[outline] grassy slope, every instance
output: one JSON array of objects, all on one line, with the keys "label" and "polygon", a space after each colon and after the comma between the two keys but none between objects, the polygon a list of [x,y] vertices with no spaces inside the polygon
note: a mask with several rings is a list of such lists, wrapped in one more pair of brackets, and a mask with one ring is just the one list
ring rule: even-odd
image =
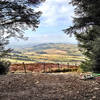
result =
[{"label": "grassy slope", "polygon": [[[72,44],[68,44],[54,43],[50,43],[46,44],[41,44],[34,46],[30,48],[18,49],[14,51],[18,51],[19,52],[14,52],[9,55],[12,55],[9,59],[11,62],[16,63],[20,63],[24,62],[27,63],[42,62],[58,63],[62,63],[66,64],[69,63],[73,64],[71,63],[76,64],[77,62],[77,64],[81,62],[79,61],[82,61],[84,57],[82,55],[79,51],[77,45]],[[7,59],[9,58],[5,58]]]}]

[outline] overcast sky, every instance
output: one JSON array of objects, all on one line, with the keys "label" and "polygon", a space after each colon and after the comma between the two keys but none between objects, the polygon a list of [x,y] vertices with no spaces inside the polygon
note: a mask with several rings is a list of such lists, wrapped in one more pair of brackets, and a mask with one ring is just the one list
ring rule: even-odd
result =
[{"label": "overcast sky", "polygon": [[39,27],[35,32],[30,30],[28,30],[25,32],[25,36],[27,36],[30,38],[26,41],[20,40],[19,41],[14,39],[11,39],[11,41],[10,45],[16,44],[17,45],[37,43],[48,43],[52,42],[57,43],[55,42],[60,43],[74,43],[76,44],[77,42],[75,38],[73,37],[70,38],[70,37],[65,34],[62,30],[70,26],[71,24],[72,26],[72,18],[74,15],[73,11],[73,7],[67,3],[71,0],[46,0],[45,4],[44,2],[39,8],[36,9],[42,11],[43,14],[42,15],[40,19],[40,23]]}]

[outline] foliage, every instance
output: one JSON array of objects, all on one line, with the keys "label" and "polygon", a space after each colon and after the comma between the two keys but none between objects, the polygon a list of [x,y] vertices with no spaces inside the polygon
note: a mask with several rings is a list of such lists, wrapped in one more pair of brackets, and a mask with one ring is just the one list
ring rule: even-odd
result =
[{"label": "foliage", "polygon": [[1,0],[0,3],[0,28],[1,33],[3,33],[7,34],[6,38],[10,37],[11,36],[15,37],[16,36],[20,38],[21,37],[22,39],[23,35],[23,31],[27,29],[27,27],[32,28],[34,31],[36,27],[37,28],[39,24],[39,18],[41,14],[41,13],[39,10],[38,12],[34,11],[33,7],[31,7],[30,2],[29,4],[26,0],[22,1],[24,0]]},{"label": "foliage", "polygon": [[100,70],[100,37],[97,37],[94,43],[92,44],[94,45],[93,50],[93,63],[95,67],[96,65],[96,70],[94,67],[94,72],[99,72]]},{"label": "foliage", "polygon": [[[96,64],[100,64],[99,61],[97,62],[98,61],[96,60],[100,58],[99,52],[100,52],[99,42],[100,44],[99,40],[98,42],[95,42],[99,39],[97,38],[100,37],[99,30],[97,30],[97,27],[93,27],[91,30],[91,28],[86,31],[84,35],[84,33],[78,34],[76,34],[77,39],[79,42],[80,51],[87,57],[88,57],[89,60],[90,59],[88,63],[90,63],[91,60],[91,69],[92,67],[95,71],[94,67],[95,68],[96,65],[96,68],[100,66],[99,65],[97,66]],[[86,61],[84,64],[84,66],[87,66],[87,59]],[[89,65],[88,67],[90,67]]]},{"label": "foliage", "polygon": [[75,68],[76,69],[69,68],[65,68],[63,69],[57,69],[46,72],[49,73],[53,73],[66,72],[75,72],[79,69]]},{"label": "foliage", "polygon": [[91,68],[92,64],[91,61],[86,59],[86,60],[81,63],[80,67],[84,73],[85,72],[92,71],[92,66]]},{"label": "foliage", "polygon": [[32,28],[34,31],[37,27],[38,29],[39,22],[39,18],[41,14],[41,12],[39,11],[36,12],[34,9],[35,6],[36,8],[36,4],[37,5],[41,2],[45,0],[35,0],[35,2],[26,0],[0,0],[0,54],[4,53],[3,54],[2,56],[10,50],[8,49],[5,50],[5,44],[6,46],[9,42],[9,38],[11,37],[24,38],[24,34],[23,36],[24,31],[28,29],[28,28]]},{"label": "foliage", "polygon": [[75,5],[75,11],[76,17],[74,17],[74,21],[73,19],[74,25],[69,28],[68,28],[63,31],[68,34],[74,34],[79,42],[79,45],[80,49],[85,56],[89,59],[89,63],[86,59],[86,62],[83,63],[82,66],[87,66],[87,71],[89,66],[89,69],[91,64],[91,69],[92,67],[94,71],[99,71],[100,73],[100,67],[99,69],[100,61],[100,53],[99,55],[100,49],[99,45],[100,43],[99,39],[100,37],[100,12],[99,14],[100,10],[100,0],[73,0],[70,2],[74,7]]},{"label": "foliage", "polygon": [[70,3],[75,7],[75,11],[74,9],[76,17],[74,17],[74,21],[73,19],[74,24],[75,25],[71,26],[68,28],[64,30],[67,34],[71,34],[74,33],[75,34],[77,32],[85,32],[86,29],[87,31],[87,28],[93,26],[93,25],[100,26],[100,19],[99,21],[100,17],[100,12],[99,14],[100,10],[100,5],[99,7],[100,3],[100,0],[95,0],[97,1],[93,0],[72,0]]},{"label": "foliage", "polygon": [[[11,49],[8,49],[4,47],[9,43],[9,38],[14,37],[21,38],[25,39],[24,34],[23,36],[24,31],[28,29],[28,28],[32,28],[34,31],[37,27],[38,29],[39,22],[39,18],[41,14],[41,12],[39,11],[36,12],[34,9],[34,6],[38,5],[41,2],[45,0],[28,0],[30,1],[26,0],[0,0],[0,59],[6,55],[7,53],[11,51]],[[0,61],[0,74],[6,74],[8,70],[9,64],[3,61]]]},{"label": "foliage", "polygon": [[0,75],[7,74],[9,70],[10,62],[6,61],[0,61]]},{"label": "foliage", "polygon": [[11,51],[11,49],[8,49],[4,47],[9,43],[7,39],[3,37],[5,36],[0,33],[1,34],[0,37],[0,58],[4,57],[8,54],[7,53]]}]

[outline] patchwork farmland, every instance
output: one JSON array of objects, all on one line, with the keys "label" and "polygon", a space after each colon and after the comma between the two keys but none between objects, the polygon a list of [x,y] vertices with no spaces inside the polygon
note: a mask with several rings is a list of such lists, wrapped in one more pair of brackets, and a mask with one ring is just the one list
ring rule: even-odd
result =
[{"label": "patchwork farmland", "polygon": [[45,44],[39,44],[34,46],[28,47],[19,48],[15,48],[14,51],[13,51],[5,58],[3,59],[11,61],[11,63],[15,64],[16,62],[17,64],[20,63],[20,64],[24,62],[25,63],[51,63],[58,64],[56,63],[63,64],[67,65],[69,63],[71,65],[75,65],[75,64],[79,65],[81,61],[82,62],[84,60],[84,56],[82,55],[78,49],[80,49],[76,46],[78,45],[72,44],[56,43],[49,43]]}]

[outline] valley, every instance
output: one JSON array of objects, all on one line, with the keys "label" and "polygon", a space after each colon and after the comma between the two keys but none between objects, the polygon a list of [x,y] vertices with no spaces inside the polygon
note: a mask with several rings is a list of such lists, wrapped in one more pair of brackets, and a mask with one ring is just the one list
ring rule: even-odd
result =
[{"label": "valley", "polygon": [[14,64],[17,63],[24,63],[22,62],[27,63],[54,63],[65,64],[69,64],[73,65],[75,64],[79,65],[81,61],[82,61],[84,60],[84,56],[82,55],[78,49],[78,46],[74,44],[58,43],[43,43],[45,44],[40,44],[30,47],[15,48],[6,58],[2,58],[9,61]]}]

